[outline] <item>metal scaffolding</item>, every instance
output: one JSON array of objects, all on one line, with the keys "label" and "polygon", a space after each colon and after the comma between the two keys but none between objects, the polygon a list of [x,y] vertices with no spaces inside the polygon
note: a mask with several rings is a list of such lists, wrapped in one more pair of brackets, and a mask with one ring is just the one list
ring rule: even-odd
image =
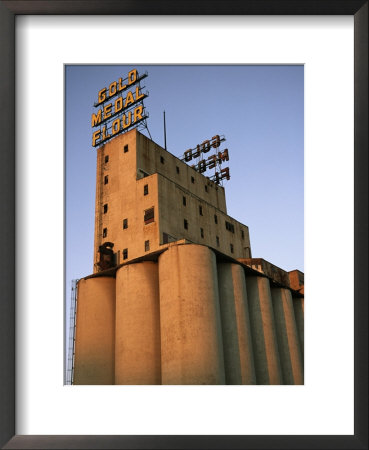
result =
[{"label": "metal scaffolding", "polygon": [[76,318],[77,296],[77,285],[78,279],[76,279],[71,281],[71,299],[70,310],[69,321],[68,352],[67,362],[66,379],[66,385],[73,385],[74,368],[75,348],[75,338]]}]

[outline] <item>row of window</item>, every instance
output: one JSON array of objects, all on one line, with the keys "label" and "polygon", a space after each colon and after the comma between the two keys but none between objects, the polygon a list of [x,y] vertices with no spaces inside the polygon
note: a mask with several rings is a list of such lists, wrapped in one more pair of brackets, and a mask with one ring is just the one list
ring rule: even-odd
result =
[{"label": "row of window", "polygon": [[[187,204],[187,199],[184,195],[183,197],[183,206],[186,206]],[[203,213],[203,209],[201,205],[199,205],[199,213],[202,217]]]},{"label": "row of window", "polygon": [[[128,144],[123,147],[124,154],[125,153],[127,153],[129,149]],[[109,161],[109,155],[105,155],[105,160],[104,158],[105,163],[108,163]],[[160,161],[163,165],[165,162],[165,160],[163,156],[160,156]],[[104,179],[104,184],[108,184],[108,176],[105,176]],[[191,177],[191,183],[193,184],[195,183],[195,179],[192,175]],[[176,166],[176,173],[179,174],[180,172],[180,170],[178,166]],[[204,187],[206,192],[208,192],[208,187],[206,184]],[[147,195],[146,193],[145,195]]]},{"label": "row of window", "polygon": [[[150,251],[150,242],[151,241],[147,240],[144,242],[144,246],[145,252]],[[122,252],[123,260],[129,259],[128,258],[128,248],[124,248]]]},{"label": "row of window", "polygon": [[[124,219],[123,222],[123,229],[129,228],[128,227],[128,219]],[[128,250],[126,249],[124,250],[123,251],[123,259],[127,259],[128,257]],[[145,251],[149,251],[150,249],[149,241],[145,241]],[[106,238],[108,234],[108,229],[104,227],[103,232],[103,238]],[[188,222],[185,218],[184,221],[184,228],[188,230]],[[216,243],[219,248],[220,245],[220,241],[219,236],[216,236]],[[204,232],[203,228],[200,228],[200,232],[201,238],[204,238]],[[232,254],[234,250],[233,244],[230,244],[230,250]],[[148,219],[149,221],[153,221],[153,216],[152,219]],[[145,224],[151,222],[145,222]]]},{"label": "row of window", "polygon": [[[102,238],[106,238],[108,234],[108,232],[107,228],[103,228]],[[103,207],[103,211],[105,215],[108,211],[108,204],[104,204]],[[104,185],[108,184],[109,179],[108,175],[105,175],[104,178]],[[109,161],[109,155],[105,155],[105,160],[104,158],[105,163],[108,163]]]},{"label": "row of window", "polygon": [[[191,183],[194,184],[195,184],[195,179],[192,175],[191,177]],[[180,167],[176,166],[176,171],[178,175],[180,173],[179,168]],[[208,192],[208,185],[205,184],[204,187],[206,192]]]},{"label": "row of window", "polygon": [[[150,241],[148,240],[147,239],[144,243],[144,248],[145,252],[151,251],[150,250]],[[128,259],[128,248],[124,249],[123,249],[122,253],[123,257],[123,261],[124,260]],[[216,243],[219,248],[220,242],[219,238],[217,235],[216,238]],[[233,253],[234,253],[234,249],[233,244],[230,244],[230,252]],[[202,228],[201,230],[203,231]]]},{"label": "row of window", "polygon": [[[144,196],[148,195],[149,191],[149,187],[146,183],[146,185],[144,185]],[[187,200],[185,196],[183,196],[183,205],[186,206],[187,202]],[[201,212],[200,213],[202,216],[202,206],[199,207]],[[205,186],[206,188],[208,187],[206,186]],[[106,182],[105,184],[107,184]]]},{"label": "row of window", "polygon": [[[160,156],[160,161],[163,165],[165,162],[164,157],[162,156]],[[176,173],[179,174],[180,174],[180,170],[179,166],[176,166]],[[191,183],[193,184],[195,183],[195,179],[192,175],[191,177]],[[206,192],[208,192],[208,187],[206,184],[204,187]]]},{"label": "row of window", "polygon": [[[218,236],[216,236],[216,244],[218,248],[220,245],[220,240]],[[232,243],[230,243],[230,252],[233,253],[234,253],[234,247]]]},{"label": "row of window", "polygon": [[[145,225],[154,221],[154,207],[144,211],[144,219]],[[234,225],[227,221],[225,221],[225,223],[226,229],[234,233]],[[124,229],[128,228],[128,219],[123,219],[123,229]],[[104,214],[107,213],[108,209],[108,204],[104,204],[103,207]],[[188,230],[188,222],[185,218],[184,221],[184,228]],[[202,206],[199,206],[199,214],[203,216],[203,213]],[[214,220],[217,225],[218,221],[217,215],[214,215]],[[241,234],[243,240],[244,238],[244,230],[241,230]],[[183,196],[184,203],[182,204],[186,205],[186,201],[185,203],[186,198],[184,197]],[[203,237],[203,232],[201,232],[201,237]],[[203,230],[202,227],[201,230]]]},{"label": "row of window", "polygon": [[[105,155],[104,160],[105,163],[108,163],[109,161],[109,155]],[[125,154],[126,153],[128,152],[128,145],[129,144],[125,145],[123,150]]]},{"label": "row of window", "polygon": [[[154,209],[153,207],[144,211],[144,221],[145,225],[150,223],[154,222],[155,217],[154,214]],[[123,221],[122,227],[123,229],[127,229],[128,227],[128,218],[124,218]],[[103,238],[107,237],[108,231],[108,229],[107,228],[103,228]]]},{"label": "row of window", "polygon": [[[184,227],[187,231],[188,229],[188,222],[185,218],[184,220]],[[201,238],[204,238],[204,232],[203,228],[200,228],[200,232]],[[219,238],[217,235],[216,238],[216,243],[219,248],[220,242]],[[230,244],[230,250],[232,254],[234,251],[234,249],[233,244]]]},{"label": "row of window", "polygon": [[[227,230],[232,232],[233,234],[235,231],[235,229],[233,224],[227,221],[225,221],[225,225]],[[203,208],[200,204],[199,207],[199,215],[203,216]],[[218,224],[218,218],[216,214],[214,214],[214,223],[217,224]],[[185,196],[183,196],[183,205],[186,206],[187,204],[187,200]],[[244,230],[241,230],[241,234],[243,240],[244,238]],[[185,227],[187,230],[186,226]]]},{"label": "row of window", "polygon": [[[108,230],[107,228],[103,228],[102,238],[106,238],[108,234]],[[124,248],[123,253],[123,259],[127,259],[128,255],[128,250]],[[109,182],[109,176],[105,174],[104,179],[104,185],[107,185]],[[103,212],[105,215],[108,211],[108,204],[104,204],[103,207]],[[126,218],[123,222],[123,228],[127,228],[128,226],[128,222]],[[109,155],[105,155],[104,160],[105,164],[109,162]],[[128,152],[128,144],[123,147],[124,154]]]},{"label": "row of window", "polygon": [[[150,241],[148,240],[146,240],[144,244],[144,246],[145,252],[150,251]],[[128,249],[126,248],[127,249],[123,249],[122,256],[123,254],[123,260],[128,259]],[[219,236],[216,236],[216,244],[219,248],[220,244],[220,241]],[[107,237],[107,228],[104,228],[103,231],[103,237]],[[203,228],[200,228],[200,233],[202,238],[204,238],[204,232]],[[230,252],[233,253],[234,253],[234,247],[232,243],[230,245]],[[185,219],[185,223],[187,222]]]}]

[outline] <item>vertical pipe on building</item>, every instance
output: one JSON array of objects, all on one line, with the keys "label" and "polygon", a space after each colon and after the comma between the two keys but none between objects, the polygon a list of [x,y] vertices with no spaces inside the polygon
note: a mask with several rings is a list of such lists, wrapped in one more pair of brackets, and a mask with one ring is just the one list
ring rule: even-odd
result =
[{"label": "vertical pipe on building", "polygon": [[304,365],[304,298],[293,297],[293,303],[296,322],[296,324],[299,336],[300,341],[300,345],[303,365]]},{"label": "vertical pipe on building", "polygon": [[116,334],[115,357],[115,384],[126,385],[146,385],[161,384],[160,353],[160,332],[159,299],[158,268],[156,263],[148,261],[126,265],[118,270],[116,276]]},{"label": "vertical pipe on building", "polygon": [[97,278],[81,279],[78,283],[78,295],[77,302],[75,348],[74,379],[74,384],[97,385],[109,385],[114,384],[115,311],[115,279],[111,277],[95,277]]},{"label": "vertical pipe on building", "polygon": [[189,244],[172,246],[159,256],[160,308],[162,379],[162,384],[225,384],[221,326],[220,318],[216,260],[214,253],[207,247],[198,245]]},{"label": "vertical pipe on building", "polygon": [[225,371],[227,384],[256,384],[251,338],[250,326],[245,278],[243,269],[240,265],[227,263],[222,263],[218,265],[218,280],[223,342]]},{"label": "vertical pipe on building", "polygon": [[271,291],[272,292],[273,306],[275,317],[277,337],[284,382],[284,384],[291,384],[300,385],[304,383],[302,361],[299,338],[295,318],[294,310],[291,293],[289,289],[281,288],[272,288]]},{"label": "vertical pipe on building", "polygon": [[255,365],[256,379],[257,384],[266,385],[278,385],[283,384],[282,374],[277,343],[272,301],[268,278],[257,276],[246,276],[246,282],[252,339]]}]

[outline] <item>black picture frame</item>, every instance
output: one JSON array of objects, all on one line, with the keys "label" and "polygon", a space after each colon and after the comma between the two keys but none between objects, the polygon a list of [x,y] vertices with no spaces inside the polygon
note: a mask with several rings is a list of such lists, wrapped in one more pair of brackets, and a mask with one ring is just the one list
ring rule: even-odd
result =
[{"label": "black picture frame", "polygon": [[[190,0],[183,2],[175,2],[171,0],[122,0],[16,1],[0,1],[0,80],[1,98],[0,121],[1,153],[0,176],[0,198],[3,209],[0,219],[2,257],[0,259],[0,375],[0,445],[7,449],[55,449],[59,448],[90,449],[98,448],[121,449],[169,449],[242,449],[368,449],[368,129],[368,1],[362,0],[227,0]],[[136,14],[156,15],[160,14],[217,15],[354,15],[354,69],[355,73],[354,106],[355,121],[354,132],[354,188],[355,192],[354,205],[355,212],[354,221],[354,268],[355,272],[354,291],[355,324],[354,377],[355,384],[354,399],[354,435],[320,436],[248,436],[89,436],[15,436],[15,296],[16,290],[15,265],[15,99],[15,16],[22,14],[74,14],[78,15],[117,14],[129,15]],[[342,267],[344,271],[344,258],[343,254]]]}]

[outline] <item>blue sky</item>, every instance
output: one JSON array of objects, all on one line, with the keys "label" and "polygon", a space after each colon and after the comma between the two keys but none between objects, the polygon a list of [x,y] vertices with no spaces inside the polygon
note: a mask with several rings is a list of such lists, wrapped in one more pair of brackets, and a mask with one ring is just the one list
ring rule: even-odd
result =
[{"label": "blue sky", "polygon": [[167,150],[179,157],[184,151],[217,134],[225,135],[226,141],[221,148],[228,148],[231,180],[224,182],[228,214],[249,227],[253,257],[261,257],[288,271],[295,269],[304,271],[304,66],[281,66],[209,65],[205,66],[127,65],[94,66],[68,65],[65,70],[66,178],[66,294],[69,299],[71,280],[89,275],[93,269],[94,219],[96,161],[96,152],[91,143],[92,134],[91,119],[98,91],[121,77],[125,77],[130,69],[137,68],[140,73],[147,70],[148,75],[143,84],[150,93],[144,104],[149,114],[148,125],[153,140],[164,147],[163,126],[163,110],[166,110]]}]

